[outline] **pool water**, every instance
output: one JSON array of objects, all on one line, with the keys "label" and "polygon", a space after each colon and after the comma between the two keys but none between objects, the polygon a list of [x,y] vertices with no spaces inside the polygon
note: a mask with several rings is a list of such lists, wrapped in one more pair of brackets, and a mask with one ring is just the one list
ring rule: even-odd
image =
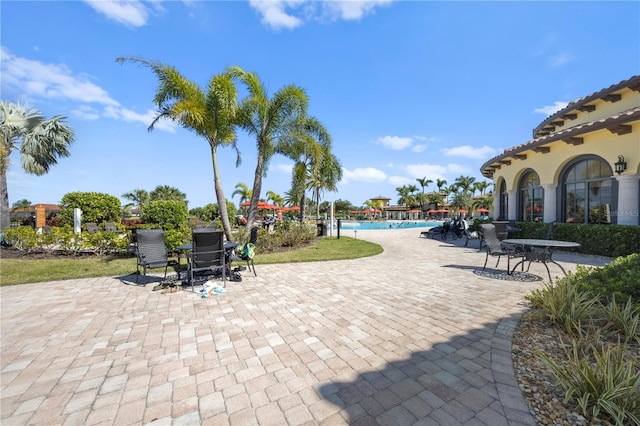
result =
[{"label": "pool water", "polygon": [[442,222],[434,221],[415,220],[395,221],[343,221],[341,223],[341,230],[371,230],[394,229],[425,228],[430,228],[440,226]]}]

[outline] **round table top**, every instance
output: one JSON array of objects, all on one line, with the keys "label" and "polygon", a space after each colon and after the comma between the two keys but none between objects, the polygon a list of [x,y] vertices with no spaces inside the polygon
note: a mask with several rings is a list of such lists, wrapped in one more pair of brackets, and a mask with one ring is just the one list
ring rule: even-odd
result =
[{"label": "round table top", "polygon": [[579,247],[580,243],[575,242],[555,240],[537,239],[505,239],[501,241],[502,243],[511,244],[531,246],[544,247],[551,247],[564,248]]}]

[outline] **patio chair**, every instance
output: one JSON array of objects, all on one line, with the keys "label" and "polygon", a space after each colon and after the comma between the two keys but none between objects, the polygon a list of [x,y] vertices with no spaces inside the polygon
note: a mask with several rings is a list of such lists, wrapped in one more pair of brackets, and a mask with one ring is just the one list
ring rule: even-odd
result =
[{"label": "patio chair", "polygon": [[91,234],[94,234],[99,232],[99,227],[98,229],[97,223],[93,222],[87,222],[86,225],[87,232]]},{"label": "patio chair", "polygon": [[192,250],[187,254],[188,260],[188,278],[193,290],[195,276],[206,273],[213,274],[220,270],[222,276],[223,284],[226,288],[226,273],[224,241],[224,232],[221,230],[217,230],[209,228],[194,228],[192,231]]},{"label": "patio chair", "polygon": [[136,233],[136,254],[137,260],[136,283],[138,282],[139,274],[139,267],[143,266],[143,274],[146,278],[147,267],[151,269],[165,267],[164,277],[166,280],[168,266],[173,266],[177,268],[178,264],[177,260],[170,260],[168,257],[168,251],[165,245],[164,238],[164,231],[161,229],[138,229]]},{"label": "patio chair", "polygon": [[486,248],[486,256],[483,271],[486,267],[489,255],[498,257],[496,268],[498,267],[501,257],[506,255],[507,259],[507,272],[510,273],[510,259],[513,257],[524,257],[524,252],[517,247],[501,243],[496,232],[496,226],[493,224],[481,224],[480,226],[482,230],[484,244]]},{"label": "patio chair", "polygon": [[104,227],[105,231],[108,232],[116,232],[114,233],[120,232],[117,228],[115,223],[113,222],[105,222]]},{"label": "patio chair", "polygon": [[254,263],[254,252],[257,242],[258,238],[259,226],[253,226],[250,231],[250,237],[249,242],[245,244],[245,249],[240,255],[240,259],[247,261],[247,269],[254,272],[254,276],[257,276]]},{"label": "patio chair", "polygon": [[493,221],[492,223],[495,227],[498,240],[501,241],[507,238],[508,236],[507,228],[510,222],[506,221]]}]

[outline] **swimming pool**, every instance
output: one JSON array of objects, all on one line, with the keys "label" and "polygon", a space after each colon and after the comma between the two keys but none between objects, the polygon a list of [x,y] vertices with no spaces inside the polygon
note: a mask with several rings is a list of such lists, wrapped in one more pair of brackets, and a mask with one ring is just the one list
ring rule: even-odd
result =
[{"label": "swimming pool", "polygon": [[425,228],[430,228],[440,226],[442,222],[435,221],[413,220],[395,221],[391,220],[385,221],[349,221],[341,220],[341,230],[370,230],[393,229]]}]

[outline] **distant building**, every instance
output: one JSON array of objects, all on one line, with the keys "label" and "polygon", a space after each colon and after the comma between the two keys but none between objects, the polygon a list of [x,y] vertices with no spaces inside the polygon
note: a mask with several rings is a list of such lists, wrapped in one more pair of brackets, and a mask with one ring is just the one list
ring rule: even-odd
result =
[{"label": "distant building", "polygon": [[496,190],[494,194],[494,217],[507,220],[552,222],[557,221],[581,223],[640,225],[640,75],[634,77],[573,101],[561,110],[548,117],[534,129],[532,140],[508,149],[483,164],[480,170],[485,177],[493,179]]},{"label": "distant building", "polygon": [[382,207],[388,207],[390,204],[390,198],[384,197],[380,195],[378,196],[370,199],[371,202],[381,201],[382,203]]}]

